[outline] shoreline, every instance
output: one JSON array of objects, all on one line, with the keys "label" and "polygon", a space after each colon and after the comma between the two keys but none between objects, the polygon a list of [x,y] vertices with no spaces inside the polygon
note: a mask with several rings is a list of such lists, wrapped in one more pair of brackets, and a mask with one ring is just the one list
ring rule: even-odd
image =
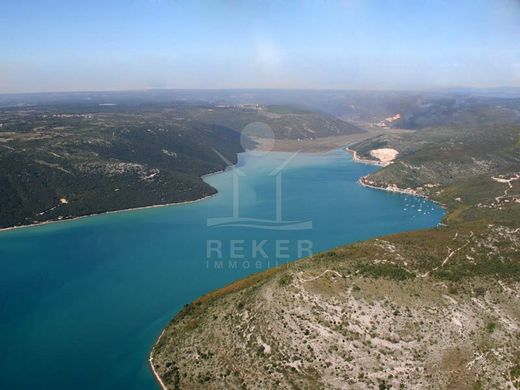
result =
[{"label": "shoreline", "polygon": [[[191,200],[145,206],[141,206],[129,208],[89,214],[63,219],[55,219],[31,224],[1,228],[0,229],[0,234],[5,232],[12,231],[19,229],[24,229],[40,227],[46,225],[62,223],[71,222],[86,218],[106,215],[120,213],[143,210],[147,209],[183,205],[194,203],[206,200],[215,196],[218,195],[218,191],[213,194],[207,195],[203,197]],[[207,177],[226,172],[230,167],[226,167],[225,169],[199,176],[203,181]]]},{"label": "shoreline", "polygon": [[215,196],[219,193],[208,195],[197,199],[185,201],[169,203],[152,205],[148,206],[142,206],[131,208],[116,210],[112,210],[103,212],[95,213],[74,217],[58,220],[59,219],[53,220],[45,221],[32,224],[8,227],[4,228],[0,228],[0,233],[21,229],[24,229],[40,227],[46,225],[62,223],[71,222],[86,218],[106,215],[120,213],[143,210],[147,209],[164,207],[180,205],[184,205],[201,201],[202,201]]},{"label": "shoreline", "polygon": [[[423,198],[437,204],[446,210],[445,206],[439,202],[434,200],[423,194],[418,193],[414,190],[401,189],[394,185],[388,185],[387,188],[369,184],[364,182],[364,181],[369,175],[360,177],[357,181],[360,185],[367,188],[408,195]],[[167,388],[153,365],[154,353],[155,348],[163,336],[169,324],[167,324],[154,344],[149,355],[149,364],[157,381],[163,390],[167,390]],[[342,146],[341,150],[347,151],[353,155],[353,161],[360,163],[371,165],[376,165],[382,167],[389,165],[374,160],[356,159],[356,152],[347,146]],[[297,259],[286,264],[293,263],[302,259]],[[178,313],[174,315],[173,320],[178,314]]]},{"label": "shoreline", "polygon": [[[218,191],[216,193],[196,199],[178,202],[174,202],[161,204],[157,204],[146,206],[141,206],[95,213],[71,217],[70,218],[56,219],[30,224],[0,228],[0,234],[5,232],[12,231],[19,229],[25,229],[39,227],[46,225],[76,221],[84,218],[93,217],[117,213],[136,211],[153,208],[164,207],[179,205],[183,205],[202,201],[217,195]],[[353,155],[353,160],[356,162],[384,167],[384,166],[389,165],[375,160],[362,159],[358,157],[356,151],[351,149],[347,146],[343,146],[340,147]],[[199,176],[204,181],[205,178],[218,174],[223,173],[230,169],[229,166],[224,169]],[[303,153],[322,154],[324,150],[319,151],[303,151]],[[336,149],[336,147],[325,149],[328,151]],[[275,150],[272,152],[283,152],[283,150]],[[238,155],[245,152],[237,153],[237,163],[238,161]],[[352,143],[347,144],[351,145]]]},{"label": "shoreline", "polygon": [[425,194],[418,193],[417,191],[410,189],[402,189],[392,184],[388,184],[387,187],[383,187],[367,183],[364,180],[369,176],[364,176],[357,180],[359,184],[364,187],[378,190],[406,195],[412,196],[425,199],[431,202],[436,204],[442,208],[447,211],[447,206],[440,202],[431,198],[431,197]]},{"label": "shoreline", "polygon": [[[386,184],[386,187],[376,185],[372,182],[367,180],[369,175],[359,177],[358,183],[365,188],[369,188],[388,192],[402,194],[422,198],[434,203],[447,210],[446,206],[440,202],[433,199],[429,196],[425,194],[420,193],[410,188],[404,189],[400,188],[394,184]],[[375,165],[383,167],[390,165],[373,160],[364,159],[358,158],[355,150],[351,149],[348,146],[344,148],[347,152],[351,153],[353,157],[353,161],[364,164],[371,165]]]},{"label": "shoreline", "polygon": [[362,158],[358,156],[357,151],[350,149],[347,145],[344,149],[348,152],[352,154],[353,160],[353,161],[369,165],[374,165],[384,167],[390,165],[390,163],[385,163],[381,161],[377,160],[368,159]]},{"label": "shoreline", "polygon": [[159,384],[161,386],[162,390],[167,390],[166,386],[157,372],[153,364],[153,352],[156,346],[160,341],[164,334],[166,330],[166,328],[164,328],[161,333],[160,335],[157,339],[149,355],[149,364],[150,368],[151,368],[156,380]]},{"label": "shoreline", "polygon": [[376,189],[388,192],[396,193],[413,196],[427,199],[430,201],[437,203],[439,203],[429,198],[427,195],[419,193],[412,189],[404,189],[400,188],[393,184],[387,184],[387,187],[377,186],[378,185],[368,183],[365,181],[369,176],[364,176],[358,179],[358,183],[362,186],[368,188]]},{"label": "shoreline", "polygon": [[[60,219],[56,219],[23,225],[0,228],[0,234],[11,231],[22,229],[34,228],[52,224],[71,222],[86,218],[118,213],[128,212],[154,208],[182,205],[193,203],[205,200],[217,195],[218,191],[216,193],[199,198],[185,201],[151,205],[147,206],[141,206],[95,213],[88,214]],[[228,166],[226,168],[199,176],[204,181],[205,178],[228,171],[232,167]],[[237,153],[237,164],[238,162],[238,156],[246,152]],[[324,152],[304,152],[305,153],[322,153]],[[284,151],[274,151],[275,153]],[[329,151],[336,148],[328,149]]]}]

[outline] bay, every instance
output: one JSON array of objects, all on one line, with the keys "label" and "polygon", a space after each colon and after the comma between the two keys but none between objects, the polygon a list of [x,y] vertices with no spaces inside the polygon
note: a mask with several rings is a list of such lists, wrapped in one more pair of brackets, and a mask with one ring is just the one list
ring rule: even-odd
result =
[{"label": "bay", "polygon": [[213,197],[194,203],[113,213],[0,233],[0,389],[158,389],[148,366],[148,354],[161,330],[181,307],[203,294],[252,273],[296,259],[311,248],[314,253],[345,244],[386,234],[435,226],[445,213],[438,205],[423,199],[361,187],[356,180],[378,168],[353,162],[351,156],[342,149],[323,154],[272,153],[265,155],[250,152],[241,154],[235,168],[204,178],[220,192]]}]

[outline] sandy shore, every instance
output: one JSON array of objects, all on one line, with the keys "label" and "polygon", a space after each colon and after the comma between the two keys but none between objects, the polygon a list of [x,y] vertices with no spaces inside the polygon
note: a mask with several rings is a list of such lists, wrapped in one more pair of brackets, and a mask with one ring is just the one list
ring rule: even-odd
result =
[{"label": "sandy shore", "polygon": [[[403,189],[394,184],[386,184],[386,187],[381,186],[376,184],[368,179],[368,176],[364,176],[358,179],[358,183],[364,187],[395,193],[398,193],[422,198],[426,199],[446,209],[445,205],[437,201],[432,199],[427,195],[410,188]],[[383,163],[380,161],[359,158],[355,150],[346,147],[345,150],[352,153],[354,161],[361,163],[372,165],[382,166],[383,167],[388,165],[388,163]]]},{"label": "sandy shore", "polygon": [[[426,196],[418,193],[412,189],[402,189],[392,184],[387,184],[387,187],[383,187],[373,184],[368,180],[368,176],[364,176],[357,180],[364,187],[371,188],[390,192],[399,193],[426,198]],[[345,150],[351,153],[354,161],[365,164],[371,165],[375,165],[383,167],[388,165],[388,163],[385,163],[379,160],[375,160],[360,158],[355,150],[354,150],[346,146]]]},{"label": "sandy shore", "polygon": [[384,167],[392,163],[399,152],[394,149],[387,148],[371,150],[370,154],[377,159],[368,159],[360,157],[356,151],[346,146],[345,150],[352,153],[354,161],[366,164],[375,165]]},{"label": "sandy shore", "polygon": [[370,151],[370,155],[385,164],[391,164],[395,159],[399,153],[397,150],[390,148],[378,148],[380,149],[375,149]]},{"label": "sandy shore", "polygon": [[359,157],[359,156],[355,150],[351,149],[348,147],[346,147],[345,150],[350,153],[351,153],[354,161],[357,162],[370,165],[385,166],[387,165],[378,160],[367,159]]}]

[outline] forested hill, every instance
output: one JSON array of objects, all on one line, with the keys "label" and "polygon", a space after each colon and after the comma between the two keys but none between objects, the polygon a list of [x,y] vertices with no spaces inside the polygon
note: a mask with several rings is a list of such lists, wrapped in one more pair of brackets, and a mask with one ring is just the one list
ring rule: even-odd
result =
[{"label": "forested hill", "polygon": [[49,104],[45,106],[22,105],[0,109],[0,228],[29,224],[130,208],[194,200],[213,194],[215,190],[201,180],[200,176],[224,169],[227,165],[214,151],[219,151],[229,162],[235,162],[239,152],[243,151],[240,139],[240,130],[251,122],[264,122],[272,128],[274,136],[280,138],[315,138],[363,131],[331,116],[285,106],[216,106],[192,103],[166,104],[136,103],[120,105],[99,100],[90,102]]}]

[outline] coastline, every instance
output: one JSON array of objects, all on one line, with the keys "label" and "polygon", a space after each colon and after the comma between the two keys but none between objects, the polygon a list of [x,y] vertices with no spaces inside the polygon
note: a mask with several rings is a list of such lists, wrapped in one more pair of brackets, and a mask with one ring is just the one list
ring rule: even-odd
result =
[{"label": "coastline", "polygon": [[[358,181],[359,184],[364,187],[383,191],[408,195],[425,199],[438,205],[446,210],[446,206],[440,202],[433,199],[427,195],[410,188],[403,189],[394,184],[386,184],[386,187],[380,186],[375,184],[375,182],[368,180],[368,175],[359,178]],[[351,149],[348,146],[344,148],[347,152],[351,153],[353,157],[353,161],[364,164],[371,165],[375,165],[383,167],[390,165],[388,164],[379,162],[379,161],[364,159],[358,157],[355,150]]]},{"label": "coastline", "polygon": [[344,149],[348,152],[352,154],[353,158],[353,161],[360,163],[371,165],[374,165],[384,167],[388,165],[389,165],[389,163],[385,163],[377,160],[367,159],[359,157],[356,151],[346,146]]},{"label": "coastline", "polygon": [[149,355],[149,365],[151,368],[156,380],[159,384],[160,385],[162,390],[167,390],[166,386],[157,372],[153,364],[153,352],[157,344],[159,343],[165,332],[166,328],[164,328],[161,333],[159,337],[157,339]]},{"label": "coastline", "polygon": [[[147,206],[141,206],[123,209],[94,213],[61,219],[56,219],[30,224],[0,228],[0,234],[6,232],[21,229],[40,227],[45,225],[69,222],[76,221],[85,218],[105,215],[117,213],[136,211],[153,208],[164,207],[189,204],[205,200],[217,195],[218,191],[216,193],[196,199],[178,202],[151,205]],[[360,158],[355,150],[351,149],[347,146],[343,146],[342,148],[353,155],[353,159],[355,162],[379,166],[383,167],[389,164],[378,161]],[[230,169],[229,166],[224,169],[199,176],[204,181],[205,178],[218,174],[223,173]],[[362,185],[367,187],[385,190],[385,188],[367,185],[361,181],[365,178],[363,177],[359,179],[359,180]],[[302,151],[305,153],[323,153],[324,149],[319,151]],[[325,150],[332,150],[336,147],[328,148]],[[275,152],[281,152],[285,150],[275,150]],[[407,192],[403,192],[401,193],[411,194]],[[418,194],[417,194],[414,196],[423,196]],[[401,192],[399,191],[391,191],[394,192]],[[351,145],[352,143],[347,144]]]},{"label": "coastline", "polygon": [[86,218],[126,212],[155,208],[189,204],[205,200],[212,197],[217,195],[218,193],[208,195],[201,198],[186,201],[169,203],[152,205],[148,206],[142,206],[131,208],[126,209],[114,210],[103,212],[90,214],[74,217],[58,220],[59,219],[53,220],[45,221],[32,224],[8,227],[4,228],[0,228],[0,233],[11,231],[19,229],[25,229],[39,227],[45,225],[63,223],[75,221]]},{"label": "coastline", "polygon": [[[368,180],[368,175],[359,178],[358,183],[362,186],[368,188],[376,189],[389,192],[398,193],[414,196],[425,198],[431,201],[426,195],[418,193],[418,192],[412,189],[402,189],[393,184],[387,184],[387,187],[375,185],[375,183]],[[355,150],[348,147],[348,146],[344,148],[348,152],[352,154],[353,161],[364,164],[370,165],[374,165],[384,167],[390,165],[387,163],[383,163],[379,161],[375,160],[366,159],[360,158]]]},{"label": "coastline", "polygon": [[[401,189],[394,185],[388,185],[387,188],[369,184],[365,182],[368,176],[361,176],[358,180],[361,186],[378,190],[403,194],[423,198],[439,205],[446,210],[446,207],[437,201],[433,200],[424,194],[417,193],[415,190],[409,189]],[[166,325],[154,344],[149,355],[149,364],[156,380],[163,390],[167,390],[167,388],[153,365],[155,347],[159,343],[169,325]],[[384,163],[377,161],[358,158],[356,153],[357,152],[347,146],[342,146],[341,149],[351,153],[353,156],[353,161],[364,164],[373,165],[383,167],[389,165],[388,163]],[[297,259],[287,264],[290,264],[296,262],[302,259]],[[213,291],[218,291],[224,289],[224,287]],[[179,313],[174,315],[173,320]],[[229,283],[231,285],[237,281]],[[268,270],[262,272],[268,272]]]},{"label": "coastline", "polygon": [[426,195],[418,193],[418,192],[412,189],[402,189],[393,184],[388,184],[387,187],[377,186],[379,185],[372,184],[373,182],[367,180],[368,176],[364,176],[358,179],[358,183],[364,187],[369,188],[376,189],[389,192],[397,193],[414,196],[424,198],[430,199]]},{"label": "coastline", "polygon": [[[189,204],[205,200],[217,195],[218,191],[216,193],[196,199],[178,202],[151,205],[147,206],[141,206],[123,209],[113,210],[103,212],[87,214],[68,218],[56,219],[23,225],[0,228],[0,234],[10,231],[21,229],[35,228],[51,224],[65,223],[79,220],[85,218],[93,217],[117,213],[136,211],[153,208],[164,207]],[[226,168],[199,176],[204,181],[205,178],[225,172],[232,168],[228,165]],[[304,151],[304,153],[322,153],[323,151],[314,152],[310,151]],[[273,152],[281,152],[285,150],[276,150]],[[237,163],[238,161],[238,157],[242,152],[237,154]],[[336,148],[329,148],[326,150],[332,150]],[[350,152],[356,152],[346,148]],[[362,160],[358,161],[362,163]]]},{"label": "coastline", "polygon": [[[83,215],[64,219],[57,219],[24,225],[0,228],[0,234],[9,231],[39,227],[46,225],[70,222],[79,220],[85,218],[93,217],[112,214],[143,210],[146,209],[183,205],[194,203],[206,200],[215,196],[218,195],[218,191],[212,194],[199,198],[185,201],[168,203],[145,206],[141,206],[130,208],[117,210],[113,210],[102,212]],[[200,177],[203,181],[207,177],[225,172],[230,168],[228,167],[225,169],[206,174]]]}]

